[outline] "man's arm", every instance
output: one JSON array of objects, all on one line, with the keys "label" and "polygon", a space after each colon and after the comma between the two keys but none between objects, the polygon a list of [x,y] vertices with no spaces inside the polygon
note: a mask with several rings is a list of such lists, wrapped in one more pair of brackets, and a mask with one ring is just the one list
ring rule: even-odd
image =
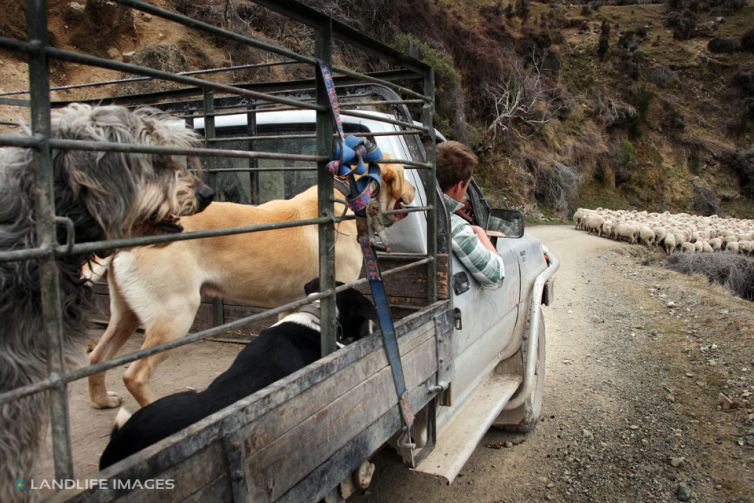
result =
[{"label": "man's arm", "polygon": [[471,228],[476,235],[480,241],[487,249],[496,254],[499,255],[498,251],[492,243],[487,234],[485,230],[480,227],[475,225],[471,225]]},{"label": "man's arm", "polygon": [[[452,241],[453,251],[464,266],[483,288],[496,288],[501,286],[504,276],[503,259],[497,252],[487,236],[482,239],[472,225],[465,224],[453,225],[452,233],[453,237]],[[483,233],[483,229],[476,227]]]}]

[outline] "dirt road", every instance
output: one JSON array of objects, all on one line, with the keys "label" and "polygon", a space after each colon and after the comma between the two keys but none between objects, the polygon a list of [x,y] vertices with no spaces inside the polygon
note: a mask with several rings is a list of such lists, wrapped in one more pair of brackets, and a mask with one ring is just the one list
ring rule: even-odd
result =
[{"label": "dirt road", "polygon": [[[452,486],[445,486],[404,469],[394,452],[383,452],[376,457],[377,471],[371,488],[356,500],[367,502],[425,501],[430,502],[631,501],[754,501],[754,411],[750,394],[754,392],[754,304],[736,298],[700,278],[687,277],[662,269],[661,257],[646,252],[643,248],[609,241],[563,226],[546,226],[529,229],[561,259],[562,266],[556,277],[556,303],[546,310],[547,360],[544,414],[537,430],[527,435],[490,431]],[[719,393],[723,393],[733,401],[733,410],[720,410]]]}]

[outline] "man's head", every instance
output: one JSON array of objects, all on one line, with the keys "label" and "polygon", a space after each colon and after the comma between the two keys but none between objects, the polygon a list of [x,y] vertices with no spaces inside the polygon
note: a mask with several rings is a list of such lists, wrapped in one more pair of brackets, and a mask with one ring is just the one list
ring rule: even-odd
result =
[{"label": "man's head", "polygon": [[478,158],[468,146],[456,141],[445,141],[437,146],[436,156],[437,172],[437,177],[441,190],[449,196],[456,200],[461,201],[465,198],[466,192],[475,168],[478,163]]}]

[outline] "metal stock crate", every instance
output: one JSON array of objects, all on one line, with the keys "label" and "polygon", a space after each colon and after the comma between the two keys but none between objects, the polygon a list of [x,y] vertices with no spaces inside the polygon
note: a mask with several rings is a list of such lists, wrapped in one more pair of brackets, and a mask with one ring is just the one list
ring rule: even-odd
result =
[{"label": "metal stock crate", "polygon": [[[0,145],[32,149],[37,167],[36,191],[37,243],[35,248],[0,252],[0,261],[38,260],[46,330],[50,348],[49,377],[34,384],[0,392],[0,404],[38,393],[48,393],[51,404],[55,479],[71,479],[76,475],[70,437],[67,384],[150,355],[221,334],[306,303],[300,300],[274,309],[237,314],[232,321],[220,301],[214,303],[202,329],[176,341],[118,357],[98,365],[68,370],[61,362],[60,336],[62,315],[55,261],[58,256],[104,252],[121,248],[316,224],[319,228],[323,352],[329,353],[335,346],[335,293],[333,245],[335,223],[350,217],[333,214],[333,179],[325,167],[333,153],[334,128],[324,84],[315,74],[319,60],[330,65],[347,114],[375,120],[364,108],[387,107],[399,118],[391,120],[400,130],[390,134],[407,136],[426,154],[423,160],[401,159],[389,160],[420,171],[427,197],[426,205],[410,210],[424,213],[427,219],[426,253],[422,256],[397,257],[397,267],[384,273],[386,278],[419,268],[426,279],[422,287],[427,309],[408,316],[398,326],[398,333],[414,334],[400,341],[406,357],[417,365],[409,379],[415,384],[431,380],[437,368],[426,357],[435,351],[426,334],[446,330],[448,302],[438,301],[438,270],[438,203],[435,185],[433,109],[434,95],[433,69],[416,59],[403,54],[322,13],[292,0],[255,2],[311,29],[315,50],[309,56],[137,0],[114,0],[119,4],[262,52],[274,61],[267,63],[173,73],[53,47],[48,42],[47,1],[27,0],[28,40],[0,37],[0,48],[27,55],[30,89],[0,93],[0,106],[30,108],[32,135],[0,135]],[[243,173],[248,190],[244,202],[259,203],[259,173],[293,171],[285,162],[307,162],[313,166],[297,170],[315,172],[321,217],[312,220],[106,241],[57,244],[56,231],[66,217],[54,213],[51,152],[64,149],[197,156],[210,166],[205,170],[211,184],[228,171]],[[370,411],[369,424],[353,432],[351,439],[320,460],[308,460],[319,468],[273,488],[262,488],[270,479],[250,473],[249,462],[258,462],[245,431],[269,420],[272,409],[318,386],[325,388],[317,392],[334,398],[343,392],[327,377],[380,358],[379,342],[373,339],[351,350],[328,356],[305,374],[297,374],[178,434],[137,454],[137,459],[117,464],[96,477],[118,480],[151,478],[158,474],[173,474],[183,485],[170,494],[172,499],[225,500],[319,498],[340,481],[357,457],[366,457],[381,444],[400,417],[390,409]],[[192,128],[201,117],[206,147],[195,149],[66,140],[50,138],[50,110],[68,103],[50,99],[53,90],[90,88],[94,102],[131,106],[154,105],[178,115]],[[264,150],[271,139],[284,140],[286,135],[259,135],[254,125],[256,114],[290,110],[311,111],[316,115],[315,130],[297,135],[314,141],[316,148],[310,153],[281,153]],[[139,75],[133,78],[56,87],[50,85],[50,63],[52,59]],[[222,84],[207,76],[272,65],[297,65],[310,69],[311,80]],[[389,66],[389,70],[361,73],[332,64],[337,42],[357,49]],[[112,96],[119,83],[157,80],[179,84],[181,88],[130,96]],[[229,115],[247,114],[247,131],[232,138],[216,137],[216,122]],[[107,501],[126,493],[113,489],[77,491],[74,500]],[[230,168],[212,167],[218,159],[243,160],[244,166]],[[411,393],[416,407],[424,406],[429,398],[417,391]],[[138,500],[163,497],[138,491],[129,496]],[[378,90],[379,96],[366,98],[362,92],[366,85]],[[280,167],[260,167],[260,160],[280,162]],[[421,115],[421,123],[414,123],[409,108]],[[242,143],[245,148],[225,149],[230,142]],[[55,499],[68,499],[72,493],[60,492]]]}]

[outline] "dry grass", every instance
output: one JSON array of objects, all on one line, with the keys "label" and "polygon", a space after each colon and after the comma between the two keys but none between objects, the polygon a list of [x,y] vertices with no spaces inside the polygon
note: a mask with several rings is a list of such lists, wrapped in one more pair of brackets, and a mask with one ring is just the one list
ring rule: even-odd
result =
[{"label": "dry grass", "polygon": [[669,257],[666,262],[666,266],[673,270],[687,274],[701,274],[705,276],[711,281],[725,286],[737,295],[748,300],[754,300],[754,259],[731,253],[704,253],[700,254],[688,253],[678,253]]}]

